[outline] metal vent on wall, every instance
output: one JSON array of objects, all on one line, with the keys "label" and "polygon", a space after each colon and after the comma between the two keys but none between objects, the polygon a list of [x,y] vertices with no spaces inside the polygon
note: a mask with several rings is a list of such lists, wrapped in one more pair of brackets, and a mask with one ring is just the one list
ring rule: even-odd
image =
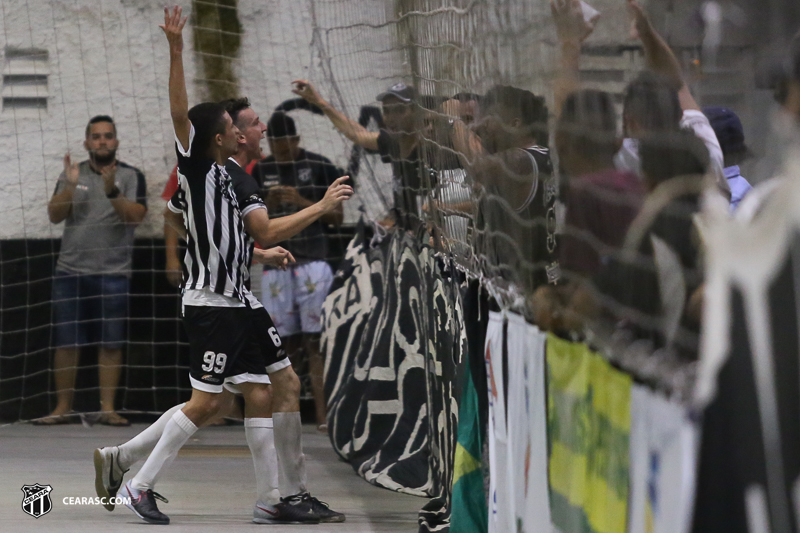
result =
[{"label": "metal vent on wall", "polygon": [[48,103],[49,54],[47,50],[35,48],[26,48],[6,47],[4,51],[4,62],[2,76],[2,111],[19,110],[46,110]]}]

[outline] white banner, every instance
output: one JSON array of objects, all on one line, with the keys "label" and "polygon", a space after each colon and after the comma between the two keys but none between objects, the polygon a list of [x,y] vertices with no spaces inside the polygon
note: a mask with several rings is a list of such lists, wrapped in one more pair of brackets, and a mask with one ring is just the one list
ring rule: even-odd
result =
[{"label": "white banner", "polygon": [[508,470],[510,490],[513,497],[513,529],[509,530],[518,533],[548,533],[552,530],[550,511],[548,481],[547,424],[545,374],[545,345],[547,336],[536,327],[525,322],[522,316],[509,313],[507,330],[508,386],[509,395],[507,421],[509,455]]},{"label": "white banner", "polygon": [[698,434],[695,425],[688,419],[684,408],[663,398],[644,386],[634,385],[631,394],[630,467],[630,499],[628,533],[687,533],[689,529],[695,489]]},{"label": "white banner", "polygon": [[505,386],[503,376],[503,329],[504,315],[500,313],[490,312],[484,355],[487,369],[489,404],[488,431],[490,480],[488,533],[503,533],[514,531],[513,522],[513,502],[508,479],[509,462],[508,436],[506,430],[505,395]]}]

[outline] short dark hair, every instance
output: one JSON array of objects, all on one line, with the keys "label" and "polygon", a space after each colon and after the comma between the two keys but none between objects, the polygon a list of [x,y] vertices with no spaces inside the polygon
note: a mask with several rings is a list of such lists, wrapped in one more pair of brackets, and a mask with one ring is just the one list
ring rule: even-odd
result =
[{"label": "short dark hair", "polygon": [[240,112],[251,107],[248,97],[242,97],[240,98],[234,98],[221,101],[220,103],[225,109],[231,117],[233,123],[239,127],[238,119]]},{"label": "short dark hair", "polygon": [[271,116],[267,124],[266,136],[271,139],[280,138],[293,137],[297,137],[297,129],[293,118],[281,111],[276,111]]},{"label": "short dark hair", "polygon": [[683,113],[678,96],[678,90],[672,81],[665,77],[650,71],[645,71],[630,82],[625,91],[623,103],[623,115],[636,121],[639,126],[649,131],[675,131],[680,129],[680,122]]},{"label": "short dark hair", "polygon": [[611,95],[605,92],[596,90],[582,90],[571,93],[567,96],[562,106],[562,110],[557,125],[558,135],[566,137],[567,141],[578,151],[585,154],[590,158],[604,157],[613,157],[618,148],[617,119],[615,107]]},{"label": "short dark hair", "polygon": [[94,124],[103,122],[112,124],[114,131],[116,137],[116,126],[114,122],[113,118],[107,115],[97,115],[92,117],[87,124],[85,132],[85,137],[89,136],[91,130],[91,126]]},{"label": "short dark hair", "polygon": [[212,141],[217,134],[224,134],[225,130],[226,122],[224,118],[226,111],[222,105],[212,102],[204,102],[196,105],[189,110],[188,117],[195,129],[195,136],[193,145],[199,148],[205,157],[211,158],[211,145]]},{"label": "short dark hair", "polygon": [[486,111],[495,106],[500,106],[508,110],[513,116],[518,117],[527,128],[530,135],[534,136],[540,145],[546,146],[549,138],[548,119],[549,114],[545,99],[526,90],[510,86],[496,85],[491,88],[483,98],[480,104]]},{"label": "short dark hair", "polygon": [[642,172],[646,177],[656,183],[660,183],[676,177],[690,175],[705,175],[710,165],[709,152],[703,141],[690,130],[679,130],[673,132],[651,133],[639,140],[639,150]]}]

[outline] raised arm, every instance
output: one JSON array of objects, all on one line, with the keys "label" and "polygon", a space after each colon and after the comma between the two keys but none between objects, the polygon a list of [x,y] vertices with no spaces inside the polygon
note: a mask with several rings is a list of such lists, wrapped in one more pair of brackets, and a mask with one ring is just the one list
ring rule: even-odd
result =
[{"label": "raised arm", "polygon": [[78,166],[72,163],[70,154],[68,152],[64,157],[64,171],[62,175],[65,185],[61,191],[54,194],[48,204],[48,216],[51,223],[58,224],[67,218],[71,212],[73,196],[75,190],[78,182],[79,172]]},{"label": "raised arm", "polygon": [[176,5],[171,12],[165,7],[164,25],[158,25],[164,32],[168,40],[170,53],[169,93],[171,115],[176,137],[185,151],[190,150],[189,141],[191,124],[188,115],[188,102],[182,57],[183,45],[182,30],[188,17],[182,17],[182,8]]},{"label": "raised arm", "polygon": [[584,17],[583,11],[580,0],[551,0],[551,10],[561,50],[561,60],[559,72],[554,84],[555,114],[559,117],[562,105],[568,95],[580,88],[579,70],[581,47],[582,43],[593,31],[600,14],[595,14],[588,22]]},{"label": "raised arm", "polygon": [[316,203],[294,214],[270,220],[265,209],[254,209],[244,219],[246,232],[251,235],[262,248],[268,248],[295,235],[328,213],[332,213],[340,208],[342,202],[350,198],[353,193],[353,188],[343,183],[350,177],[344,176],[337,179],[328,189],[323,199]]},{"label": "raised arm", "polygon": [[680,65],[676,57],[664,39],[657,33],[643,9],[636,0],[626,0],[633,19],[633,35],[641,40],[643,47],[648,68],[670,79],[678,90],[680,103],[683,110],[701,110],[690,91],[683,77]]},{"label": "raised arm", "polygon": [[340,132],[352,142],[361,146],[366,149],[374,151],[378,150],[378,146],[377,142],[379,133],[370,131],[355,121],[351,120],[324,100],[310,83],[305,80],[295,80],[293,83],[294,87],[291,91],[312,104],[318,106],[331,121],[338,131]]}]

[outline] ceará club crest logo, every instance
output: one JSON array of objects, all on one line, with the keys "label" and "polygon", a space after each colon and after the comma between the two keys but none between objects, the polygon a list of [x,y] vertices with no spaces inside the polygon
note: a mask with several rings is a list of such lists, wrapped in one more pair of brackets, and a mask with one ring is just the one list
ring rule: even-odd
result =
[{"label": "cear\u00e1 club crest logo", "polygon": [[24,485],[21,489],[23,493],[22,508],[24,512],[37,519],[42,516],[48,513],[52,510],[52,502],[50,498],[50,494],[53,490],[51,486],[47,485],[42,485],[37,483],[33,485]]}]

